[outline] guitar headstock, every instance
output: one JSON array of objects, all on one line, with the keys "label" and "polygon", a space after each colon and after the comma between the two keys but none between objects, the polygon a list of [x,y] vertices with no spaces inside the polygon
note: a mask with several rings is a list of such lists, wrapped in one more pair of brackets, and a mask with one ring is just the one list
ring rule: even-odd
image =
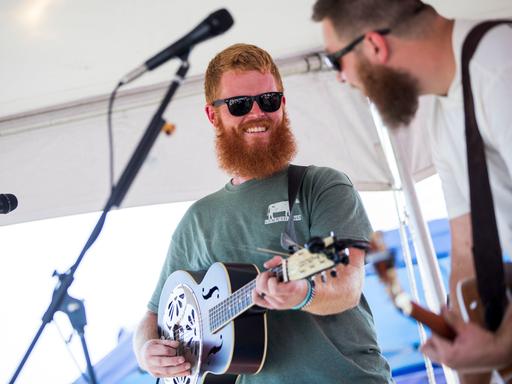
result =
[{"label": "guitar headstock", "polygon": [[332,268],[336,265],[334,261],[328,258],[325,254],[319,253],[311,253],[308,249],[303,248],[293,254],[288,258],[283,260],[282,268],[283,274],[283,281],[292,281],[306,278]]},{"label": "guitar headstock", "polygon": [[336,272],[334,267],[339,264],[347,265],[349,262],[348,247],[354,247],[364,249],[369,246],[367,242],[355,240],[347,239],[338,240],[334,235],[325,238],[315,237],[308,242],[305,247],[292,254],[288,258],[283,260],[282,267],[282,273],[283,281],[292,281],[307,278],[331,269],[331,276],[336,277]]},{"label": "guitar headstock", "polygon": [[397,273],[395,267],[395,256],[394,252],[388,249],[385,245],[382,232],[377,231],[373,233],[366,258],[366,262],[373,264],[375,270],[380,279],[385,285],[393,301],[397,305],[397,297],[404,293],[399,283]]},{"label": "guitar headstock", "polygon": [[386,284],[391,284],[390,278],[393,277],[388,275],[390,271],[394,270],[395,264],[395,257],[394,252],[388,250],[384,242],[383,236],[382,232],[374,232],[371,238],[368,253],[365,259],[367,263],[373,264],[375,270],[380,279]]}]

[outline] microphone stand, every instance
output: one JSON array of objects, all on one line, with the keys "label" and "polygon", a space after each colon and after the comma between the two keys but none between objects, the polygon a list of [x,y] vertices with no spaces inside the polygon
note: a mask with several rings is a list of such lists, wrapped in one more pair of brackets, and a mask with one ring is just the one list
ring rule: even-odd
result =
[{"label": "microphone stand", "polygon": [[181,63],[169,88],[146,130],[142,138],[131,157],[118,182],[113,188],[100,217],[90,236],[75,263],[64,273],[60,274],[55,271],[53,275],[58,277],[58,281],[52,295],[51,303],[42,318],[42,323],[9,383],[13,384],[16,380],[46,325],[53,320],[55,312],[60,311],[67,314],[74,328],[80,336],[88,371],[88,381],[92,384],[97,383],[93,367],[90,360],[85,339],[85,333],[84,328],[86,324],[85,308],[82,301],[69,296],[67,291],[74,279],[74,274],[87,251],[92,245],[100,234],[107,215],[112,207],[119,207],[127,192],[166,122],[164,121],[162,116],[176,91],[183,81],[189,69],[188,56],[191,49],[187,49],[180,57]]}]

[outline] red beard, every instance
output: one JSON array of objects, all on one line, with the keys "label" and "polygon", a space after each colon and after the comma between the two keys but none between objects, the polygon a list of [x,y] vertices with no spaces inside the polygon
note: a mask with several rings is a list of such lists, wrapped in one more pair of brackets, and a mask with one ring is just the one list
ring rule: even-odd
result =
[{"label": "red beard", "polygon": [[[217,124],[216,150],[220,167],[233,176],[260,179],[265,178],[285,168],[296,154],[296,146],[294,137],[290,129],[288,117],[283,110],[283,118],[281,123],[273,128],[272,121],[268,119],[258,119],[242,125],[236,128],[226,128],[220,118]],[[244,129],[256,126],[263,126],[271,129],[270,137],[268,141],[254,141],[247,143],[244,139]]]}]

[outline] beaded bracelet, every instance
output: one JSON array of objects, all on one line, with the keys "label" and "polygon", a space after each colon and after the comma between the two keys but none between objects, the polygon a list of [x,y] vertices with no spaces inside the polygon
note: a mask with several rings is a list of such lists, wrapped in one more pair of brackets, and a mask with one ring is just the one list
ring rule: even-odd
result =
[{"label": "beaded bracelet", "polygon": [[302,302],[295,306],[290,309],[296,310],[300,310],[304,308],[311,303],[312,300],[314,295],[314,289],[313,285],[310,280],[306,280],[308,284],[308,289],[307,294],[305,298]]},{"label": "beaded bracelet", "polygon": [[308,300],[305,304],[301,309],[302,310],[306,310],[312,303],[315,297],[316,291],[314,280],[310,282],[311,290],[311,295],[310,295]]}]

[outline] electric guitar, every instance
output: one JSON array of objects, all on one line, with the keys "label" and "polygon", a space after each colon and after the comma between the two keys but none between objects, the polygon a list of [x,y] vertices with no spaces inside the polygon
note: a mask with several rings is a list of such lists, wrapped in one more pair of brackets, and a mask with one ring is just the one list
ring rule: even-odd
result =
[{"label": "electric guitar", "polygon": [[[165,384],[228,383],[235,383],[239,374],[257,374],[262,368],[265,360],[267,344],[266,309],[255,306],[252,300],[252,292],[255,287],[255,279],[259,272],[255,265],[219,263],[214,264],[206,271],[195,272],[187,271],[176,271],[167,278],[160,297],[158,316],[158,328],[162,339],[175,340],[180,341],[180,347],[177,353],[183,356],[191,365],[191,374],[186,376],[163,378]],[[308,278],[331,269],[334,277],[334,267],[338,264],[348,264],[349,260],[346,250],[350,247],[364,249],[368,248],[368,242],[352,240],[338,240],[333,236],[326,238],[313,238],[311,244],[284,258],[281,265],[270,270],[280,281],[287,282]]]},{"label": "electric guitar", "polygon": [[[436,334],[451,341],[455,339],[456,333],[452,327],[447,323],[444,317],[429,310],[414,302],[406,292],[402,290],[397,277],[397,273],[394,264],[394,253],[388,250],[384,243],[380,232],[375,232],[370,244],[370,252],[367,256],[366,261],[372,263],[380,279],[385,285],[394,305],[405,315],[412,318],[428,327]],[[458,283],[457,288],[457,297],[462,317],[465,322],[471,321],[483,326],[485,323],[483,306],[478,295],[476,278],[469,278]],[[512,382],[512,365],[501,370],[492,372],[492,384],[504,384]],[[512,265],[506,263],[505,267],[509,298],[512,291]]]}]

